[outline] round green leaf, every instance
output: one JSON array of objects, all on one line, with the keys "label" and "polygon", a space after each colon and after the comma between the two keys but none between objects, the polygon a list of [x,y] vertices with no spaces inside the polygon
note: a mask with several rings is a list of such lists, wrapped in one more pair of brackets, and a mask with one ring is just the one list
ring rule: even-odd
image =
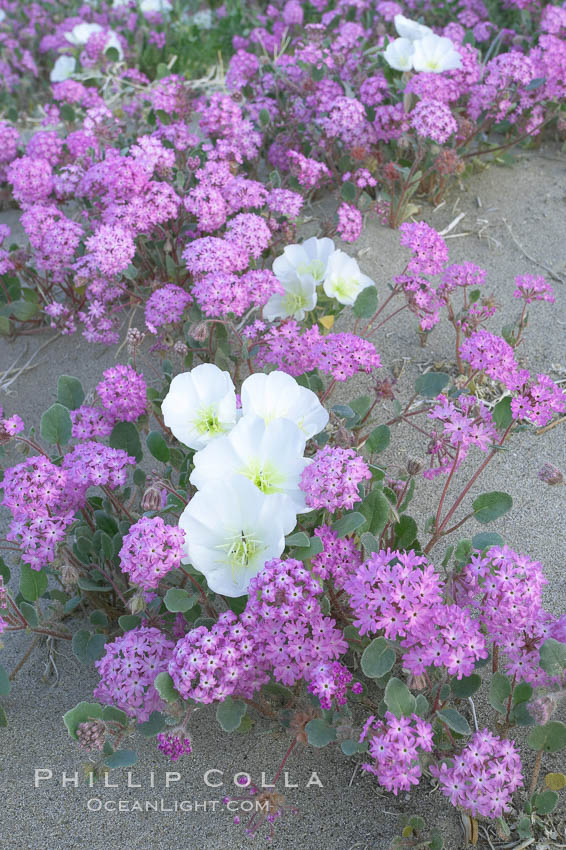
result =
[{"label": "round green leaf", "polygon": [[231,732],[237,730],[247,709],[246,704],[240,700],[235,700],[229,695],[224,701],[218,705],[216,713],[217,720],[224,731]]},{"label": "round green leaf", "polygon": [[59,403],[55,403],[42,415],[40,423],[40,432],[43,439],[50,444],[57,444],[64,445],[69,441],[72,431],[72,423],[68,409]]},{"label": "round green leaf", "polygon": [[559,794],[552,790],[548,790],[536,795],[534,801],[534,806],[538,814],[543,815],[551,813],[555,808],[558,802]]},{"label": "round green leaf", "polygon": [[154,458],[161,462],[166,463],[169,461],[170,455],[170,450],[162,434],[158,431],[151,431],[147,437],[146,443],[150,452]]},{"label": "round green leaf", "polygon": [[152,737],[162,732],[166,725],[164,716],[158,711],[152,711],[148,720],[142,723],[137,724],[137,730],[140,731],[143,736],[148,737]]},{"label": "round green leaf", "polygon": [[65,375],[61,375],[58,380],[57,401],[62,405],[70,410],[75,410],[84,402],[85,394],[81,382],[75,377]]},{"label": "round green leaf", "polygon": [[143,457],[142,448],[138,432],[135,426],[132,422],[122,422],[114,426],[109,438],[109,445],[113,448],[125,450],[130,455],[134,457],[139,463]]},{"label": "round green leaf", "polygon": [[82,701],[76,706],[65,713],[63,717],[63,721],[72,739],[77,740],[76,730],[80,724],[90,719],[97,719],[102,717],[102,706],[98,703],[90,703]]},{"label": "round green leaf", "polygon": [[532,730],[528,737],[527,742],[528,746],[537,751],[543,750],[550,753],[557,752],[566,747],[566,726],[563,722],[557,721],[551,721],[544,725],[536,727]]},{"label": "round green leaf", "polygon": [[396,677],[392,677],[385,688],[384,699],[388,709],[397,717],[408,716],[415,712],[416,704],[415,698],[409,690],[406,684]]},{"label": "round green leaf", "polygon": [[473,672],[470,676],[463,677],[459,680],[454,677],[451,682],[451,690],[453,695],[458,698],[467,698],[471,696],[480,688],[482,681],[481,676]]},{"label": "round green leaf", "polygon": [[450,381],[450,376],[442,372],[428,372],[418,377],[415,383],[415,389],[417,393],[427,398],[436,398]]},{"label": "round green leaf", "polygon": [[552,677],[560,677],[566,667],[566,644],[550,637],[543,644],[540,648],[540,665],[547,674]]},{"label": "round green leaf", "polygon": [[174,703],[179,699],[179,695],[175,688],[171,675],[166,672],[160,672],[154,680],[154,686],[163,700],[169,703]]},{"label": "round green leaf", "polygon": [[508,494],[503,492],[494,491],[482,494],[476,498],[472,504],[474,511],[474,516],[477,521],[484,524],[494,521],[509,511],[513,504],[512,497]]},{"label": "round green leaf", "polygon": [[28,564],[22,563],[20,573],[20,592],[26,601],[32,603],[38,600],[43,593],[47,590],[48,582],[47,576],[44,570],[33,570]]},{"label": "round green leaf", "polygon": [[465,717],[459,712],[457,710],[448,708],[437,712],[437,716],[452,730],[458,734],[463,735],[467,735],[471,734],[471,730]]},{"label": "round green leaf", "polygon": [[198,600],[197,594],[189,595],[185,589],[179,588],[170,588],[165,595],[164,602],[168,610],[174,613],[184,613],[193,607]]},{"label": "round green leaf", "polygon": [[365,523],[366,519],[364,515],[356,511],[349,512],[333,524],[332,528],[337,534],[341,538],[353,532]]},{"label": "round green leaf", "polygon": [[360,292],[355,301],[353,307],[354,314],[359,318],[368,318],[374,315],[377,309],[378,301],[378,295],[376,286],[372,285],[366,287]]},{"label": "round green leaf", "polygon": [[306,724],[305,729],[307,733],[308,743],[317,748],[322,748],[336,740],[336,730],[321,718],[315,718]]},{"label": "round green leaf", "polygon": [[392,668],[395,662],[396,654],[383,637],[380,637],[375,639],[367,646],[362,655],[361,662],[362,671],[370,678],[380,678],[388,673]]},{"label": "round green leaf", "polygon": [[105,765],[110,768],[120,768],[131,767],[136,763],[138,758],[135,751],[126,749],[120,749],[122,750],[117,750],[104,760]]},{"label": "round green leaf", "polygon": [[373,454],[382,452],[388,447],[391,437],[391,433],[389,427],[383,424],[384,425],[377,426],[369,435],[365,444],[369,452]]}]

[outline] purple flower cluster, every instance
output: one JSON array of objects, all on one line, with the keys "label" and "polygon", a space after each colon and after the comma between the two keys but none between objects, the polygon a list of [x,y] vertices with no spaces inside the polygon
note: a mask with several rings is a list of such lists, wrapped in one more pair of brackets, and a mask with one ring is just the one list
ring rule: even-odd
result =
[{"label": "purple flower cluster", "polygon": [[543,276],[525,275],[515,277],[516,288],[513,293],[513,297],[523,299],[527,303],[543,300],[551,303],[555,303],[555,298],[552,286],[547,282]]},{"label": "purple flower cluster", "polygon": [[158,749],[168,757],[173,762],[177,761],[181,756],[192,752],[191,740],[187,737],[181,737],[172,733],[165,734],[160,732],[156,737]]},{"label": "purple flower cluster", "polygon": [[103,703],[116,706],[141,722],[147,721],[152,712],[164,710],[165,705],[154,685],[154,681],[158,674],[166,671],[175,645],[156,627],[140,626],[127,632],[106,645],[104,656],[95,662],[95,666],[100,676],[100,681],[92,694]]},{"label": "purple flower cluster", "polygon": [[187,306],[192,300],[192,296],[177,284],[168,284],[154,291],[147,300],[145,306],[145,323],[151,333],[156,334],[160,328],[180,321]]},{"label": "purple flower cluster", "polygon": [[423,99],[418,102],[410,114],[411,125],[420,137],[431,139],[439,144],[444,144],[458,129],[457,123],[449,107],[440,101],[432,99]]},{"label": "purple flower cluster", "polygon": [[410,791],[412,786],[418,785],[422,774],[422,768],[420,764],[420,753],[432,751],[433,745],[433,730],[431,724],[414,714],[409,717],[398,718],[388,710],[383,721],[378,720],[372,715],[367,719],[360,737],[360,743],[368,738],[369,745],[368,750],[375,762],[365,763],[361,767],[376,776],[380,784],[396,795],[401,791]]},{"label": "purple flower cluster", "polygon": [[249,583],[249,599],[241,618],[242,623],[246,629],[251,630],[257,643],[254,661],[256,666],[264,670],[272,670],[274,678],[286,685],[292,685],[302,678],[309,682],[316,682],[318,675],[326,677],[328,673],[327,665],[344,653],[347,645],[333,619],[323,616],[319,599],[322,589],[319,583],[299,561],[292,559],[283,560],[275,559],[266,563],[264,569]]},{"label": "purple flower cluster", "polygon": [[439,766],[432,764],[430,768],[431,774],[437,778],[442,792],[454,806],[461,807],[475,817],[479,815],[491,818],[501,817],[510,807],[512,793],[523,785],[520,757],[513,741],[499,738],[485,729],[474,734],[464,749],[453,758],[450,767],[445,761]]},{"label": "purple flower cluster", "polygon": [[369,374],[375,369],[381,367],[381,361],[372,343],[354,334],[348,333],[330,333],[322,336],[317,325],[306,330],[293,320],[288,320],[267,330],[264,322],[256,322],[246,328],[243,334],[259,347],[254,359],[258,367],[273,365],[295,377],[317,368],[337,381],[342,382],[362,370]]},{"label": "purple flower cluster", "polygon": [[323,551],[312,558],[311,563],[312,571],[314,575],[326,581],[331,580],[337,589],[343,589],[346,579],[357,571],[362,562],[362,554],[356,546],[353,538],[349,537],[339,538],[337,533],[328,526],[324,525],[315,529],[315,534],[322,541]]},{"label": "purple flower cluster", "polygon": [[453,468],[458,468],[467,455],[470,447],[476,447],[486,453],[498,437],[491,410],[473,396],[460,395],[455,402],[442,394],[437,396],[435,406],[428,412],[428,418],[442,423],[442,431],[433,430],[426,452],[431,458],[431,466],[423,473],[426,478],[431,479],[442,473],[448,474]]},{"label": "purple flower cluster", "polygon": [[121,364],[103,371],[103,380],[99,382],[96,389],[104,408],[118,421],[127,422],[136,420],[147,411],[147,386],[142,375],[137,373],[131,366]]},{"label": "purple flower cluster", "polygon": [[325,446],[314,455],[313,462],[303,470],[300,486],[306,495],[306,502],[309,507],[318,509],[322,508],[332,512],[344,508],[349,509],[362,498],[359,491],[359,484],[364,480],[371,479],[371,473],[365,460],[352,449]]},{"label": "purple flower cluster", "polygon": [[272,295],[282,291],[281,285],[271,270],[267,269],[248,270],[242,275],[219,272],[208,274],[196,280],[193,286],[193,296],[206,316],[227,318],[230,314],[240,318],[246,311],[255,306],[262,307]]},{"label": "purple flower cluster", "polygon": [[430,274],[435,275],[441,273],[448,259],[448,252],[445,240],[440,235],[437,231],[425,222],[403,223],[400,228],[402,245],[410,249],[412,256],[408,264],[408,271],[415,275]]},{"label": "purple flower cluster", "polygon": [[194,628],[176,644],[167,668],[177,690],[184,699],[190,698],[205,704],[225,700],[230,694],[251,698],[255,692],[267,679],[258,656],[258,636],[255,629],[250,629],[244,620],[240,621],[231,611],[222,614],[210,629],[204,626]]},{"label": "purple flower cluster", "polygon": [[319,698],[321,707],[326,710],[330,710],[333,700],[338,707],[347,704],[347,694],[349,686],[353,693],[359,694],[364,689],[359,682],[353,682],[353,674],[342,664],[337,661],[317,668],[315,675],[308,686],[308,690]]},{"label": "purple flower cluster", "polygon": [[342,240],[346,242],[355,242],[360,236],[362,231],[363,221],[361,212],[351,204],[344,203],[337,209],[338,221],[337,231]]},{"label": "purple flower cluster", "polygon": [[166,525],[161,517],[142,517],[132,525],[123,539],[123,544],[119,554],[121,571],[128,574],[130,581],[146,590],[152,590],[158,587],[160,580],[170,571],[179,567],[184,554],[183,545],[185,534],[180,527]]}]

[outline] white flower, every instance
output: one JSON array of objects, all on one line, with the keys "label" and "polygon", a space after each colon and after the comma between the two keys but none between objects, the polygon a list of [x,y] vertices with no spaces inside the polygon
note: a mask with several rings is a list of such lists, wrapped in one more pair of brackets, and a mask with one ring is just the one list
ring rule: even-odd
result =
[{"label": "white flower", "polygon": [[212,28],[213,22],[212,13],[210,9],[199,10],[192,18],[193,25],[200,29],[208,30]]},{"label": "white flower", "polygon": [[200,490],[213,482],[223,483],[227,476],[241,475],[250,480],[261,492],[268,494],[281,493],[289,498],[296,513],[307,511],[304,492],[299,487],[302,471],[311,462],[303,456],[305,448],[305,436],[295,423],[285,419],[277,419],[268,424],[257,416],[249,415],[243,417],[228,435],[215,440],[194,456],[194,468],[189,481]]},{"label": "white flower", "polygon": [[162,411],[165,424],[179,441],[188,447],[198,450],[202,449],[212,440],[230,431],[237,419],[235,389],[229,373],[212,364],[201,364],[190,371],[178,375],[173,378],[168,392],[162,403]]},{"label": "white flower", "polygon": [[3,22],[5,19],[6,18],[6,14],[4,10],[0,9],[0,22]]},{"label": "white flower", "polygon": [[140,11],[144,14],[161,12],[162,13],[171,11],[173,5],[167,0],[141,0],[140,5]]},{"label": "white flower", "polygon": [[287,245],[282,255],[276,258],[273,263],[272,269],[279,281],[283,284],[296,278],[316,284],[323,282],[329,258],[335,249],[334,242],[328,238],[319,239],[313,236],[301,244]]},{"label": "white flower", "polygon": [[88,40],[94,33],[101,32],[103,28],[100,24],[94,23],[81,23],[74,26],[72,30],[64,34],[65,39],[74,46],[82,46],[86,44]]},{"label": "white flower", "polygon": [[440,73],[444,71],[456,69],[461,67],[461,56],[456,50],[453,43],[449,38],[437,36],[433,34],[425,37],[414,42],[413,66],[416,72],[427,72]]},{"label": "white flower", "polygon": [[328,263],[327,273],[324,282],[324,290],[327,295],[334,298],[342,304],[347,305],[352,305],[362,290],[370,286],[375,286],[374,282],[367,276],[362,273],[356,260],[341,250],[336,250]]},{"label": "white flower", "polygon": [[289,419],[297,425],[308,439],[324,429],[330,417],[314,392],[307,388],[300,386],[294,378],[282,371],[275,371],[268,374],[262,373],[251,374],[243,383],[241,390],[242,412],[245,416],[252,414],[260,417],[269,423],[276,419]]},{"label": "white flower", "polygon": [[268,321],[273,321],[277,318],[285,318],[292,317],[298,321],[305,319],[305,314],[316,306],[317,300],[316,283],[308,278],[293,277],[281,282],[284,292],[283,294],[276,293],[268,300],[263,309],[263,316]]},{"label": "white flower", "polygon": [[185,551],[192,565],[205,575],[208,585],[214,592],[233,597],[244,595],[252,578],[259,573],[267,561],[280,556],[285,548],[285,535],[292,531],[296,523],[296,517],[289,498],[278,494],[266,495],[243,476],[235,476],[211,484],[194,495],[180,517],[179,525],[186,533]]},{"label": "white flower", "polygon": [[[104,29],[100,24],[94,23],[83,23],[74,26],[72,30],[64,34],[65,39],[74,46],[80,47],[85,45],[93,34],[100,32]],[[112,47],[118,51],[119,59],[123,59],[123,49],[117,35],[114,31],[109,31],[105,46],[105,51]]]},{"label": "white flower", "polygon": [[397,14],[394,18],[394,24],[399,36],[410,41],[415,41],[433,33],[432,29],[406,17],[401,14]]},{"label": "white flower", "polygon": [[384,58],[390,66],[396,70],[403,71],[408,71],[412,69],[412,63],[414,50],[414,46],[412,41],[406,38],[398,38],[388,44],[386,49],[383,54]]},{"label": "white flower", "polygon": [[57,59],[50,73],[50,81],[54,83],[66,80],[72,76],[76,68],[76,60],[73,56],[61,55]]}]

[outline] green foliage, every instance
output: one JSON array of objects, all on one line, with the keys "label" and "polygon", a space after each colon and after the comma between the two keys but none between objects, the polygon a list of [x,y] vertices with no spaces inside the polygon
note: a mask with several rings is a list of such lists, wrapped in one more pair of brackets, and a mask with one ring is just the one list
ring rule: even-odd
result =
[{"label": "green foliage", "polygon": [[455,709],[451,708],[447,708],[437,712],[437,717],[453,731],[462,736],[466,736],[471,734],[471,730],[467,720],[462,714]]},{"label": "green foliage", "polygon": [[165,719],[162,713],[158,711],[152,711],[148,720],[142,723],[137,724],[137,730],[145,737],[154,737],[165,729]]},{"label": "green foliage", "polygon": [[114,448],[123,450],[135,458],[138,463],[143,459],[143,452],[138,432],[134,424],[130,422],[121,422],[114,426],[109,438],[109,445]]},{"label": "green foliage", "polygon": [[166,672],[160,672],[154,680],[154,686],[163,700],[169,703],[174,703],[180,698],[178,693],[175,688],[172,677]]},{"label": "green foliage", "polygon": [[46,573],[44,569],[38,570],[33,570],[28,564],[22,563],[20,571],[20,593],[26,601],[32,603],[37,601],[47,589],[48,585],[48,581]]},{"label": "green foliage", "polygon": [[102,718],[102,706],[98,703],[90,703],[83,701],[76,706],[65,713],[63,717],[63,721],[72,739],[77,740],[77,736],[76,731],[79,725],[84,722],[91,719],[98,719]]},{"label": "green foliage", "polygon": [[316,748],[322,748],[336,740],[336,729],[330,725],[323,718],[315,718],[307,723],[305,727],[307,734],[308,743]]},{"label": "green foliage", "polygon": [[549,637],[540,648],[540,665],[547,674],[552,677],[560,677],[566,667],[566,644]]},{"label": "green foliage", "polygon": [[164,603],[167,609],[174,613],[184,613],[193,607],[199,600],[198,594],[189,594],[185,589],[179,588],[169,588],[166,593],[164,599]]},{"label": "green foliage", "polygon": [[395,650],[391,648],[385,638],[380,637],[374,639],[365,649],[362,655],[361,662],[361,667],[364,674],[370,678],[380,678],[387,674],[392,668],[395,662],[396,656]]},{"label": "green foliage", "polygon": [[409,690],[406,684],[396,677],[392,677],[387,684],[384,695],[384,700],[388,710],[393,713],[396,717],[408,716],[415,712],[416,704],[415,698]]},{"label": "green foliage", "polygon": [[85,394],[81,382],[77,378],[65,375],[61,375],[58,380],[57,402],[70,410],[75,410],[84,402]]},{"label": "green foliage", "polygon": [[133,766],[137,762],[138,758],[137,754],[135,751],[127,749],[121,749],[114,752],[109,756],[104,759],[104,763],[107,767],[115,769],[116,768],[125,768]]},{"label": "green foliage", "polygon": [[246,704],[242,701],[228,696],[223,702],[218,705],[216,712],[216,718],[222,729],[226,732],[232,732],[238,729],[246,712],[247,708]]},{"label": "green foliage", "polygon": [[335,522],[333,523],[332,528],[340,538],[344,537],[352,533],[357,529],[364,525],[366,520],[365,516],[361,513],[356,511],[351,511]]},{"label": "green foliage", "polygon": [[389,445],[391,437],[391,431],[387,425],[380,425],[371,431],[366,441],[366,447],[371,454],[379,453],[385,450]]},{"label": "green foliage", "polygon": [[550,721],[544,725],[535,727],[528,736],[527,743],[530,748],[539,751],[554,753],[566,748],[566,725],[560,721]]},{"label": "green foliage", "polygon": [[509,494],[502,492],[495,491],[482,494],[476,498],[472,504],[474,511],[474,518],[479,522],[485,524],[492,522],[499,518],[510,510],[513,504],[512,498]]},{"label": "green foliage", "polygon": [[158,431],[151,431],[147,437],[146,442],[148,448],[152,456],[159,461],[166,464],[170,458],[170,450],[162,434]]},{"label": "green foliage", "polygon": [[419,394],[427,398],[436,398],[448,384],[450,380],[450,376],[442,372],[428,372],[416,378],[415,387],[415,391]]},{"label": "green foliage", "polygon": [[378,301],[378,295],[376,287],[372,285],[366,287],[360,292],[355,301],[352,309],[356,317],[361,318],[369,318],[374,315],[377,309]]},{"label": "green foliage", "polygon": [[72,429],[72,424],[69,411],[65,406],[57,402],[45,411],[41,418],[40,431],[42,438],[47,442],[51,444],[65,445],[71,437]]}]

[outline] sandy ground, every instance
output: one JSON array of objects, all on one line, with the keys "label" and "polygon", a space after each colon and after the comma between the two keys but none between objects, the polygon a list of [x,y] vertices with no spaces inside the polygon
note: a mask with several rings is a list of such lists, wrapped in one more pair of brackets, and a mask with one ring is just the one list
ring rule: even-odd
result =
[{"label": "sandy ground", "polygon": [[[148,740],[135,738],[140,760],[133,769],[129,789],[127,771],[115,771],[110,779],[118,788],[73,786],[75,772],[81,775],[81,752],[68,736],[60,718],[67,709],[89,696],[96,679],[94,671],[80,668],[67,645],[58,646],[59,683],[43,682],[47,648],[39,647],[17,677],[11,695],[3,700],[9,719],[9,729],[0,731],[0,847],[9,850],[69,850],[78,846],[94,850],[146,848],[201,850],[235,850],[250,846],[242,827],[234,827],[220,800],[234,791],[233,775],[248,771],[256,782],[272,776],[287,745],[283,735],[259,720],[252,736],[222,734],[210,709],[198,713],[193,724],[194,754],[171,768]],[[491,321],[490,328],[497,333],[510,315],[518,316],[519,304],[512,296],[514,275],[545,272],[533,261],[545,264],[566,280],[566,243],[564,239],[566,171],[558,152],[550,148],[523,155],[513,169],[492,167],[453,191],[440,209],[424,211],[424,218],[441,231],[462,211],[467,214],[451,232],[448,242],[452,262],[471,260],[489,270],[487,289],[504,308]],[[447,850],[461,850],[463,841],[457,812],[424,779],[418,791],[396,798],[381,791],[372,777],[355,770],[355,762],[334,749],[308,750],[292,756],[288,763],[290,788],[287,800],[300,811],[282,820],[271,846],[284,850],[385,850],[398,831],[401,813],[419,813],[442,830]],[[566,470],[565,423],[540,436],[523,432],[488,468],[473,494],[502,488],[513,495],[514,509],[490,528],[501,533],[508,544],[542,561],[548,577],[547,604],[557,614],[566,608],[564,507],[566,488],[550,488],[537,479],[537,470],[549,460]],[[41,412],[54,400],[59,373],[79,376],[86,390],[93,389],[103,369],[114,362],[115,351],[88,345],[77,336],[57,339],[40,354],[37,368],[21,375],[0,400],[8,413],[19,412],[29,425],[38,423]],[[419,370],[454,359],[451,328],[435,329],[424,348],[419,347],[414,316],[404,312],[375,339],[388,375],[391,362],[406,363],[396,386],[400,399],[408,397]],[[550,372],[556,380],[565,377],[566,294],[564,284],[555,280],[556,305],[534,304],[523,350],[531,370]],[[402,269],[406,256],[397,234],[370,221],[355,248],[363,268],[385,292],[386,281]],[[402,428],[385,458],[393,475],[409,456],[425,454],[418,434]],[[169,810],[179,801],[191,802],[193,811],[131,812],[88,811],[100,802],[115,806],[162,799]],[[47,337],[0,341],[0,362],[5,369],[28,346],[28,357]],[[8,639],[0,661],[10,670],[24,652],[30,637],[19,635]],[[429,515],[434,488],[420,481],[412,513],[417,519]],[[207,787],[203,776],[210,769],[222,770],[223,787]],[[52,770],[52,778],[34,787],[34,770]],[[180,771],[180,781],[164,787],[167,768]],[[560,768],[557,756],[544,760],[547,771]],[[306,785],[315,770],[323,786]],[[486,528],[469,525],[462,537]],[[434,554],[440,561],[445,547],[442,543]],[[355,390],[362,392],[368,381],[361,380]],[[462,468],[458,480],[463,481],[469,466]],[[484,701],[478,698],[481,725]],[[389,418],[385,407],[377,421]],[[482,835],[479,848],[489,847]],[[63,773],[72,782],[63,787]]]}]

